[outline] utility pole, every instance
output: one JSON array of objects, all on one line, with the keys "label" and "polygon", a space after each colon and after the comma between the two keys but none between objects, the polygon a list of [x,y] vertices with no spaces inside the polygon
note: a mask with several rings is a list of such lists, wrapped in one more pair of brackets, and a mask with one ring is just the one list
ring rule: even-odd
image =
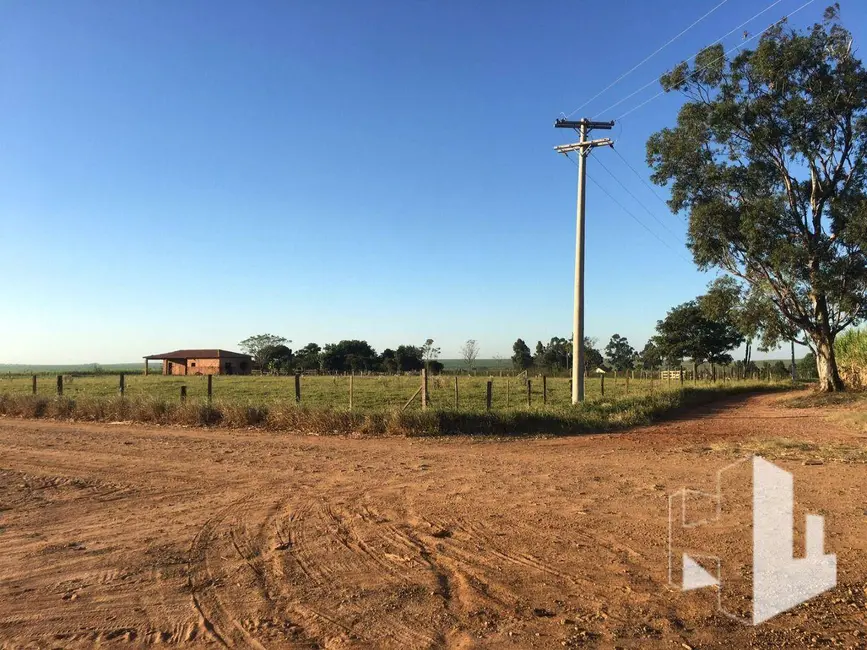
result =
[{"label": "utility pole", "polygon": [[796,383],[797,379],[796,370],[794,340],[791,343],[791,377],[793,384]]},{"label": "utility pole", "polygon": [[575,274],[573,325],[572,383],[572,403],[577,404],[584,401],[584,352],[583,348],[584,332],[584,285],[585,209],[586,159],[592,149],[601,146],[613,146],[613,141],[608,138],[588,140],[587,136],[592,129],[611,130],[615,122],[595,122],[585,118],[577,121],[558,119],[555,123],[555,128],[571,128],[579,132],[580,138],[579,142],[555,147],[555,151],[568,156],[568,153],[575,151],[578,157],[578,182]]}]

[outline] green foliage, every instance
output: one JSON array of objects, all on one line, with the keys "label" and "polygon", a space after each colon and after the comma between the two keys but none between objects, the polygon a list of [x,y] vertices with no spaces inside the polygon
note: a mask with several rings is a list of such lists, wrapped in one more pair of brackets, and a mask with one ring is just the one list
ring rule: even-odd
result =
[{"label": "green foliage", "polygon": [[358,340],[343,340],[335,344],[326,344],[320,356],[322,368],[328,372],[357,372],[361,370],[373,370],[377,368],[379,360],[375,351],[366,341]]},{"label": "green foliage", "polygon": [[841,334],[836,340],[835,349],[842,373],[846,380],[847,384],[855,388],[862,389],[867,388],[867,327],[860,330],[851,329]]},{"label": "green foliage", "polygon": [[260,355],[263,365],[262,370],[278,374],[290,372],[293,369],[294,357],[292,350],[284,345],[269,346],[260,351]]},{"label": "green foliage", "polygon": [[423,349],[416,346],[408,345],[400,345],[394,353],[395,369],[400,372],[409,372],[418,371],[424,368],[424,353]]},{"label": "green foliage", "polygon": [[569,366],[572,349],[572,344],[571,340],[560,337],[552,337],[547,345],[543,346],[540,341],[537,345],[537,353],[534,358],[534,363],[537,368],[544,369],[556,372],[566,370]]},{"label": "green foliage", "polygon": [[524,341],[519,338],[513,345],[513,354],[511,358],[514,368],[521,370],[525,370],[531,367],[533,363],[533,358],[530,349]]},{"label": "green foliage", "polygon": [[435,361],[439,356],[441,349],[438,347],[434,346],[434,340],[429,337],[421,347],[422,357],[427,368],[431,371],[431,362]]},{"label": "green foliage", "polygon": [[269,334],[262,334],[249,337],[239,343],[241,350],[251,356],[256,367],[260,369],[266,369],[270,360],[268,356],[270,351],[274,349],[278,346],[285,346],[289,341],[285,337]]},{"label": "green foliage", "polygon": [[321,347],[315,343],[309,343],[301,349],[296,351],[294,360],[296,368],[302,370],[318,370],[320,367],[320,361]]},{"label": "green foliage", "polygon": [[[0,416],[41,417],[82,421],[133,421],[153,424],[237,428],[255,427],[282,432],[303,432],[321,435],[403,435],[410,436],[456,434],[513,436],[520,435],[564,435],[617,430],[636,425],[649,423],[679,408],[709,402],[729,394],[779,388],[773,385],[742,382],[702,387],[676,387],[670,390],[653,389],[639,393],[613,395],[607,390],[605,399],[595,398],[576,407],[569,405],[568,379],[550,383],[557,389],[558,403],[528,407],[502,408],[502,400],[494,411],[486,412],[484,406],[484,377],[473,384],[474,403],[459,410],[451,409],[435,390],[432,410],[402,410],[382,402],[383,387],[377,384],[380,378],[371,377],[356,381],[357,399],[377,394],[381,400],[371,406],[353,411],[332,405],[297,405],[289,399],[278,400],[259,401],[218,398],[212,404],[192,398],[183,403],[177,400],[143,394],[122,399],[113,394],[59,398],[0,390]],[[240,385],[255,383],[288,386],[292,380],[287,378],[218,377],[220,383]],[[174,377],[142,377],[139,381],[152,386],[158,382],[175,385]],[[330,377],[315,377],[323,386],[338,379]],[[365,382],[375,389],[377,393],[364,393]],[[406,401],[407,384],[396,402]],[[494,392],[502,399],[502,380]],[[88,381],[105,382],[104,377],[92,377]],[[387,378],[392,383],[408,378]],[[462,393],[462,406],[469,393]]]},{"label": "green foliage", "polygon": [[692,67],[684,63],[662,78],[663,89],[681,91],[689,98],[678,114],[676,126],[653,134],[646,145],[655,183],[670,184],[672,210],[689,212],[689,246],[700,269],[719,268],[734,276],[750,307],[742,332],[749,339],[760,330],[765,347],[786,339],[812,344],[818,354],[818,369],[823,390],[841,388],[833,353],[834,337],[851,324],[867,317],[867,74],[853,52],[851,34],[837,23],[838,9],[830,8],[824,23],[799,33],[781,24],[765,32],[755,50],[745,50],[728,61],[720,44],[703,50]]},{"label": "green foliage", "polygon": [[816,360],[814,352],[808,352],[805,356],[796,362],[796,367],[797,377],[800,379],[814,379],[817,377]]},{"label": "green foliage", "polygon": [[695,363],[708,362],[716,364],[728,364],[733,360],[728,351],[743,343],[743,336],[731,322],[710,320],[705,315],[697,301],[689,301],[670,310],[664,320],[658,321],[657,328],[658,335],[653,339],[662,356],[670,366],[679,367],[683,358],[688,357]]},{"label": "green foliage", "polygon": [[856,365],[867,369],[867,328],[861,329],[852,329],[845,332],[838,337],[836,341],[836,351],[838,359],[841,363]]},{"label": "green foliage", "polygon": [[604,367],[604,356],[595,348],[596,340],[589,337],[585,337],[584,342],[584,365],[585,373],[589,373],[600,367]]},{"label": "green foliage", "polygon": [[638,353],[637,359],[643,370],[655,370],[661,368],[662,364],[662,355],[659,349],[650,339],[640,353]]},{"label": "green foliage", "polygon": [[626,370],[634,368],[636,354],[634,349],[630,346],[627,339],[615,333],[611,338],[605,349],[606,355],[614,369],[620,371]]},{"label": "green foliage", "polygon": [[774,377],[778,379],[782,379],[791,375],[791,369],[789,365],[782,361],[778,360],[771,364],[770,371]]}]

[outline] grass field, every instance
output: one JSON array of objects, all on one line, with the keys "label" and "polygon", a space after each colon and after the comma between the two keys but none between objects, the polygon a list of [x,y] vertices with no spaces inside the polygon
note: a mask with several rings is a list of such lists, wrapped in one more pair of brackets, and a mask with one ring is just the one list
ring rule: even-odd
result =
[{"label": "grass field", "polygon": [[[459,377],[459,406],[454,404],[454,377],[433,377],[429,380],[430,408],[422,412],[420,397],[401,410],[421,385],[419,376],[361,376],[353,378],[353,410],[349,409],[349,377],[310,376],[302,379],[302,404],[295,404],[294,377],[213,377],[213,402],[207,403],[207,377],[127,376],[125,397],[118,397],[118,376],[90,376],[66,378],[63,397],[57,398],[55,378],[48,376],[37,379],[37,395],[31,395],[31,378],[20,376],[0,379],[0,415],[93,421],[130,421],[170,425],[244,427],[323,434],[401,435],[483,434],[496,435],[558,435],[608,431],[651,422],[681,407],[706,403],[727,395],[758,390],[777,390],[790,385],[751,381],[706,383],[632,380],[627,394],[625,380],[607,380],[603,397],[599,378],[588,381],[586,402],[578,407],[571,406],[568,379],[552,378],[547,381],[547,400],[543,400],[541,379],[530,378],[531,404],[527,404],[527,384],[518,378],[492,378],[492,411],[485,409],[486,377]],[[181,386],[187,387],[187,400],[180,401]]]},{"label": "grass field", "polygon": [[[213,376],[213,400],[241,404],[269,406],[295,401],[294,376]],[[458,376],[459,406],[461,410],[478,411],[486,409],[486,381],[492,380],[492,406],[494,410],[527,409],[528,387],[524,380],[512,377]],[[402,408],[420,386],[420,376],[355,376],[352,381],[353,409],[372,410]],[[186,386],[188,401],[204,401],[207,396],[207,378],[203,376],[167,377],[159,375],[127,375],[125,379],[125,396],[131,399],[144,398],[170,401],[179,399],[181,386]],[[303,376],[302,381],[302,405],[318,408],[349,409],[350,380],[349,376]],[[629,381],[628,395],[626,379],[609,376],[605,381],[605,394],[603,399],[601,379],[594,377],[586,380],[587,401],[610,400],[629,396],[633,397],[679,389],[680,381],[635,379]],[[64,396],[72,399],[116,397],[119,392],[119,377],[111,375],[64,377]],[[436,376],[429,379],[430,402],[433,409],[453,409],[455,405],[455,376]],[[570,379],[549,377],[547,381],[547,406],[555,408],[570,406]],[[30,394],[32,390],[31,376],[14,376],[0,377],[0,394],[21,395]],[[543,405],[543,378],[530,376],[530,406],[539,407]],[[56,395],[56,377],[40,375],[37,379],[37,395],[49,397]],[[420,410],[420,400],[417,396],[407,410]],[[698,385],[709,385],[700,381]]]}]

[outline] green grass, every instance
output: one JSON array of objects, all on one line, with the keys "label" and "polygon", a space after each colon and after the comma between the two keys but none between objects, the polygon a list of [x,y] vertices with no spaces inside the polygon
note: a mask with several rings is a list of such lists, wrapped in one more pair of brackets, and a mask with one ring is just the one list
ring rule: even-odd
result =
[{"label": "green grass", "polygon": [[835,351],[841,376],[848,387],[856,389],[867,389],[867,327],[859,330],[851,329],[838,336],[835,342]]},{"label": "green grass", "polygon": [[[294,402],[294,376],[213,376],[213,398],[229,402],[269,406],[282,403]],[[497,410],[519,410],[527,407],[527,386],[525,380],[512,377],[458,376],[459,408],[471,411],[485,409],[486,381],[492,381],[492,409]],[[354,376],[353,381],[353,407],[358,410],[402,408],[420,385],[420,376]],[[207,377],[201,376],[127,375],[126,380],[126,396],[132,399],[158,399],[170,401],[179,399],[181,385],[186,386],[188,399],[203,400],[207,394]],[[303,376],[302,381],[302,405],[319,408],[348,408],[350,377],[346,376]],[[75,399],[86,398],[106,398],[118,395],[119,376],[105,375],[91,376],[64,376],[64,396]],[[603,398],[600,378],[587,378],[585,396],[589,402],[627,397],[626,379],[609,376],[605,380],[605,394]],[[433,376],[428,381],[432,408],[441,409],[454,409],[454,376]],[[547,379],[547,405],[553,408],[571,406],[570,379],[552,377]],[[629,397],[678,390],[681,385],[677,380],[667,381],[634,379],[629,381]],[[0,394],[21,395],[30,394],[33,389],[30,376],[0,376]],[[49,397],[56,395],[56,376],[39,376],[37,380],[37,395]],[[541,406],[543,401],[542,378],[530,376],[531,406]],[[421,409],[418,396],[410,406],[410,410]],[[713,385],[699,381],[697,385]]]},{"label": "green grass", "polygon": [[[460,408],[454,408],[454,377],[430,378],[431,408],[422,412],[418,398],[405,412],[401,408],[419,385],[419,377],[354,377],[354,410],[348,410],[348,377],[304,377],[301,406],[294,402],[294,379],[285,377],[214,377],[214,402],[207,404],[205,377],[129,377],[124,400],[117,395],[117,377],[77,377],[65,386],[63,398],[55,396],[53,381],[40,381],[38,395],[31,395],[29,378],[0,379],[0,415],[98,421],[125,421],[196,426],[255,427],[277,431],[294,431],[321,434],[404,435],[482,434],[487,435],[560,435],[611,431],[650,422],[683,407],[705,403],[730,395],[749,391],[786,389],[790,385],[745,381],[680,386],[679,382],[631,382],[628,396],[623,382],[606,381],[606,394],[602,397],[598,378],[589,382],[587,402],[577,407],[571,406],[567,380],[551,379],[548,383],[548,403],[542,404],[541,381],[532,380],[532,404],[527,407],[525,383],[513,379],[493,378],[493,411],[485,411],[485,377],[459,377]],[[188,399],[182,404],[178,397],[181,384],[188,386]]]}]

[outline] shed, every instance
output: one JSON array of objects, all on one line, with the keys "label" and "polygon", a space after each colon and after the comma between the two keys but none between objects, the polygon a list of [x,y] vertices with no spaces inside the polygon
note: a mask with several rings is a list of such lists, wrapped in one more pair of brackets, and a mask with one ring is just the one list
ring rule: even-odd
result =
[{"label": "shed", "polygon": [[219,349],[187,349],[159,354],[145,356],[145,375],[149,375],[149,360],[162,360],[162,375],[250,375],[252,368],[252,359],[250,355]]}]

